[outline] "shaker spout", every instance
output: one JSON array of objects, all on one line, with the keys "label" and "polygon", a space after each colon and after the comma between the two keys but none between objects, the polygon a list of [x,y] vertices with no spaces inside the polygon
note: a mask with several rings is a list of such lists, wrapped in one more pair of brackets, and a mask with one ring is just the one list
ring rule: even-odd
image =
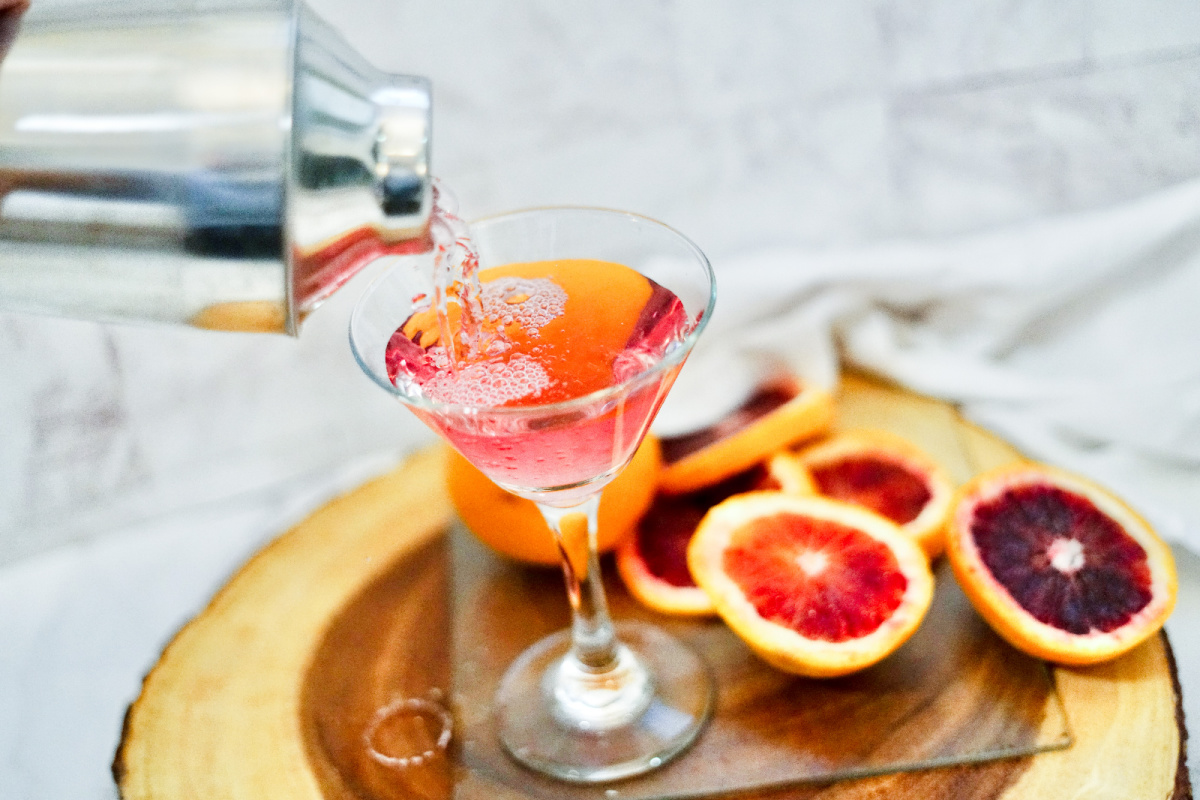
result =
[{"label": "shaker spout", "polygon": [[303,9],[299,18],[292,137],[294,177],[289,186],[289,224],[292,242],[293,304],[298,321],[368,263],[381,256],[417,253],[430,249],[429,228],[432,204],[429,158],[432,103],[431,86],[425,78],[381,72],[346,45],[327,24]]}]

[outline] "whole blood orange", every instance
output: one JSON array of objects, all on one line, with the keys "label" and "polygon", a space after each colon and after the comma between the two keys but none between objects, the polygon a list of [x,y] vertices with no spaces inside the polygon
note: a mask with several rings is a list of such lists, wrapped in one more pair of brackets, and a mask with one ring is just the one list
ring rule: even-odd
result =
[{"label": "whole blood orange", "polygon": [[931,560],[943,551],[945,526],[951,510],[954,494],[954,485],[939,464],[907,440],[884,431],[856,430],[843,432],[801,451],[798,457],[810,472],[819,494],[865,507],[890,519],[919,544]]},{"label": "whole blood orange", "polygon": [[[460,518],[476,537],[499,553],[520,561],[550,566],[561,562],[551,531],[533,502],[513,495],[499,487],[454,450],[448,450],[445,472],[449,494]],[[649,506],[654,496],[660,465],[658,439],[648,434],[626,468],[602,492],[599,511],[597,537],[600,552],[609,552],[627,535]]]},{"label": "whole blood orange", "polygon": [[1004,638],[1024,652],[1059,663],[1082,665],[1109,659],[1126,652],[1159,630],[1173,608],[1178,583],[1170,549],[1141,517],[1113,495],[1088,480],[1044,465],[1024,463],[995,470],[976,477],[962,488],[948,527],[947,553],[957,579],[979,613]]},{"label": "whole blood orange", "polygon": [[829,393],[817,387],[804,385],[791,377],[779,379],[761,387],[739,408],[712,426],[680,436],[662,438],[664,468],[660,480],[660,491],[672,494],[684,493],[717,483],[753,467],[777,451],[827,431],[834,417],[834,401]]},{"label": "whole blood orange", "polygon": [[708,512],[688,547],[688,562],[693,576],[712,599],[723,620],[763,659],[782,670],[812,677],[833,677],[863,669],[891,654],[916,630],[932,602],[933,580],[926,557],[916,544],[885,518],[855,506],[825,498],[790,495],[779,492],[758,492],[733,497]]},{"label": "whole blood orange", "polygon": [[[779,488],[779,482],[767,465],[761,464],[713,485],[686,494],[670,495],[659,493],[638,523],[635,533],[621,542],[615,555],[618,571],[630,593],[644,605],[667,614],[693,616],[716,614],[716,609],[707,593],[696,584],[688,568],[687,549],[695,530],[709,509],[730,497],[750,491]],[[795,480],[784,465],[778,468],[784,480]]]}]

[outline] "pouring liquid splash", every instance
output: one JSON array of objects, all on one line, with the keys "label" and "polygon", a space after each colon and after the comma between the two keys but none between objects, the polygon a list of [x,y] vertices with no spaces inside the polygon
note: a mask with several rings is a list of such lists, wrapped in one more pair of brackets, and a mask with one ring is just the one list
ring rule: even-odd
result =
[{"label": "pouring liquid splash", "polygon": [[540,405],[567,400],[622,383],[659,361],[693,329],[680,300],[673,293],[622,264],[588,259],[564,259],[497,266],[481,270],[479,256],[451,195],[435,180],[432,224],[434,292],[392,335],[386,354],[388,374],[393,383],[419,388],[424,395],[441,402],[484,407]]},{"label": "pouring liquid splash", "polygon": [[[439,339],[446,352],[447,368],[454,372],[458,371],[460,361],[476,357],[482,344],[483,312],[481,300],[482,291],[479,279],[479,256],[470,238],[468,226],[458,215],[457,201],[436,178],[432,183],[433,203],[430,231],[434,246],[434,297],[433,308],[436,314]],[[451,303],[458,305],[461,339],[457,336],[450,312]]]}]

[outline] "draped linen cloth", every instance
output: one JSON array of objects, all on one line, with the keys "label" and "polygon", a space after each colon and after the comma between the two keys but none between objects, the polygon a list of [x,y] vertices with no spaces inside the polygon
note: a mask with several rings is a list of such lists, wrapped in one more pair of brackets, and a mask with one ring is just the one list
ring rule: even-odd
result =
[{"label": "draped linen cloth", "polygon": [[662,415],[658,430],[666,433],[711,419],[736,404],[765,369],[786,368],[808,380],[832,388],[842,367],[851,365],[883,375],[918,392],[958,403],[968,418],[1002,436],[1030,456],[1082,474],[1112,489],[1151,521],[1165,538],[1200,553],[1200,181],[1191,181],[1126,204],[951,238],[888,242],[864,247],[817,252],[785,249],[752,252],[717,263],[718,307]]}]

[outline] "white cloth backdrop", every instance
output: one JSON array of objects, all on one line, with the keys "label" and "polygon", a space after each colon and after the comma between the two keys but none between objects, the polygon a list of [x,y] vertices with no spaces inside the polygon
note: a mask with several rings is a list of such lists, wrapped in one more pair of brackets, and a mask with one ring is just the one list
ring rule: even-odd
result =
[{"label": "white cloth backdrop", "polygon": [[775,358],[809,379],[829,386],[835,380],[840,359],[890,377],[917,391],[961,403],[968,417],[1002,435],[1030,455],[1089,476],[1117,492],[1152,521],[1164,536],[1200,554],[1200,181],[1193,181],[1117,207],[1030,222],[971,236],[815,252],[783,250],[756,252],[717,264],[719,299],[716,314],[665,413],[664,427],[728,406],[754,374],[745,364]]}]

